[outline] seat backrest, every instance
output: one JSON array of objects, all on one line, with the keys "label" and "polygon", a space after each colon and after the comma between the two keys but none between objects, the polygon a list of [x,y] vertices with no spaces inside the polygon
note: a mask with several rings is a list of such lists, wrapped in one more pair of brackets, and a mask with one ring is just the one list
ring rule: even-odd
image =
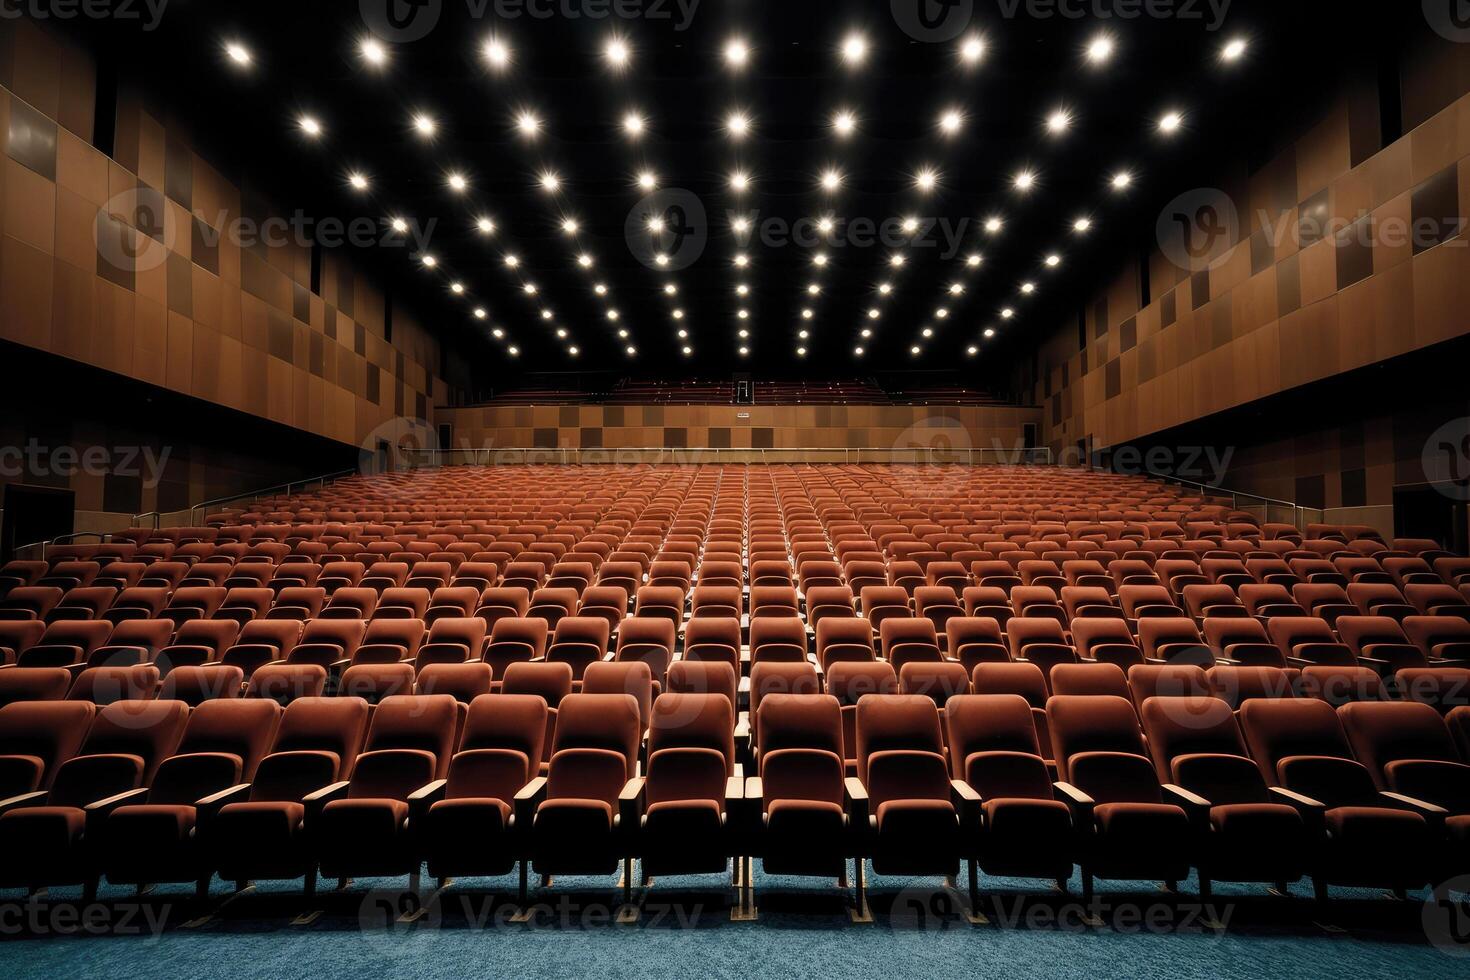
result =
[{"label": "seat backrest", "polygon": [[527,778],[533,775],[543,756],[547,714],[546,702],[536,695],[486,694],[478,697],[470,704],[458,750],[509,749],[523,753],[529,765]]},{"label": "seat backrest", "polygon": [[1320,756],[1351,759],[1352,753],[1335,710],[1325,702],[1314,699],[1253,699],[1240,706],[1238,717],[1249,749],[1268,785],[1280,785],[1278,765],[1282,759],[1294,756]]},{"label": "seat backrest", "polygon": [[376,751],[386,749],[410,749],[428,751],[435,757],[435,778],[443,778],[456,741],[459,709],[456,700],[447,694],[431,695],[402,694],[389,696],[381,700],[373,714],[364,751]]},{"label": "seat backrest", "polygon": [[31,791],[48,789],[59,765],[78,753],[87,736],[97,710],[90,702],[15,702],[0,708],[0,756],[37,760],[26,781],[19,780],[16,766],[7,766],[0,784],[7,797]]},{"label": "seat backrest", "polygon": [[1110,663],[1066,663],[1054,665],[1049,676],[1052,694],[1061,695],[1110,695],[1128,698],[1130,694],[1126,676],[1121,667]]},{"label": "seat backrest", "polygon": [[716,694],[685,694],[663,693],[654,701],[649,726],[648,752],[651,759],[660,750],[684,748],[700,748],[717,750],[724,757],[726,776],[733,775],[735,762],[733,733],[734,723],[734,706],[723,696]]},{"label": "seat backrest", "polygon": [[627,779],[635,776],[638,759],[638,746],[643,728],[637,702],[631,694],[571,694],[562,701],[558,715],[552,765],[555,766],[556,753],[571,749],[603,749],[619,753],[623,757]]},{"label": "seat backrest", "polygon": [[175,751],[187,724],[190,708],[180,701],[132,700],[113,703],[99,709],[78,755],[117,754],[138,756],[143,764],[139,785],[147,785],[160,761]]},{"label": "seat backrest", "polygon": [[1148,758],[1134,707],[1127,699],[1108,695],[1061,695],[1048,698],[1046,711],[1059,778],[1065,781],[1071,780],[1071,762],[1078,754],[1095,752],[1126,753]]},{"label": "seat backrest", "polygon": [[1407,760],[1422,760],[1462,764],[1453,737],[1443,718],[1430,706],[1415,702],[1357,702],[1346,704],[1337,711],[1355,757],[1369,769],[1380,789],[1393,789],[1387,770],[1392,763]]},{"label": "seat backrest", "polygon": [[1178,757],[1195,754],[1224,754],[1248,758],[1248,753],[1232,708],[1227,702],[1215,697],[1152,697],[1143,702],[1140,712],[1151,755],[1161,782],[1175,782],[1173,763]]},{"label": "seat backrest", "polygon": [[365,738],[369,716],[368,704],[363,700],[353,697],[320,697],[308,696],[295,699],[285,708],[271,753],[311,751],[332,753],[338,761],[333,778],[341,779],[348,775]]},{"label": "seat backrest", "polygon": [[253,777],[258,763],[273,742],[283,709],[274,701],[263,699],[213,699],[205,701],[191,711],[183,736],[175,751],[175,755],[195,753],[221,753],[235,756],[241,761],[237,782],[249,782]]}]

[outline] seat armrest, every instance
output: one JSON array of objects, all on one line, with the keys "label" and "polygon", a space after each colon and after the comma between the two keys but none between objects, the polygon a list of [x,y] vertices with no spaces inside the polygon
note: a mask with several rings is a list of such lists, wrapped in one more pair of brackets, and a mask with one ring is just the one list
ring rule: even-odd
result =
[{"label": "seat armrest", "polygon": [[950,780],[951,800],[958,814],[962,828],[978,829],[982,821],[981,800],[980,796],[969,783],[961,780]]},{"label": "seat armrest", "polygon": [[745,780],[739,774],[727,778],[725,790],[725,802],[727,809],[733,804],[737,805],[744,800],[744,786]]},{"label": "seat armrest", "polygon": [[755,800],[758,807],[763,803],[763,782],[760,776],[746,777],[744,784],[743,798],[747,800]]},{"label": "seat armrest", "polygon": [[447,779],[439,779],[430,782],[409,794],[407,799],[410,809],[410,821],[425,815],[434,803],[444,798],[447,785]]},{"label": "seat armrest", "polygon": [[646,794],[646,777],[636,776],[627,781],[618,796],[618,813],[623,829],[627,833],[634,833],[640,825]]},{"label": "seat armrest", "polygon": [[1053,785],[1055,790],[1061,801],[1067,804],[1074,817],[1074,823],[1078,830],[1091,826],[1095,801],[1087,794],[1069,782],[1058,780]]},{"label": "seat armrest", "polygon": [[305,819],[308,824],[317,818],[327,803],[335,799],[343,798],[350,784],[346,781],[340,781],[323,787],[306,795],[302,801],[306,809]]},{"label": "seat armrest", "polygon": [[538,806],[545,799],[547,787],[547,777],[537,776],[518,791],[513,801],[515,817],[519,826],[524,830],[529,830]]},{"label": "seat armrest", "polygon": [[1442,807],[1408,795],[1395,792],[1384,791],[1379,794],[1385,798],[1387,805],[1397,809],[1402,809],[1417,813],[1424,818],[1436,836],[1440,836],[1449,812]]},{"label": "seat armrest", "polygon": [[1282,787],[1273,787],[1268,789],[1277,802],[1283,802],[1294,807],[1301,816],[1309,831],[1313,836],[1320,837],[1325,831],[1325,805],[1319,801],[1307,796]]},{"label": "seat armrest", "polygon": [[0,801],[0,816],[11,810],[27,807],[43,805],[48,795],[46,791],[38,791],[19,795]]},{"label": "seat armrest", "polygon": [[1211,803],[1201,796],[1173,783],[1164,783],[1161,787],[1166,801],[1174,803],[1184,809],[1191,822],[1201,829],[1207,828]]},{"label": "seat armrest", "polygon": [[217,792],[198,800],[195,804],[197,816],[196,823],[201,824],[216,815],[225,806],[231,803],[247,800],[252,784],[248,783],[242,783]]},{"label": "seat armrest", "polygon": [[869,799],[865,786],[858,778],[849,776],[844,778],[844,792],[846,805],[853,827],[866,827],[868,822]]},{"label": "seat armrest", "polygon": [[149,792],[147,788],[136,788],[88,804],[84,807],[85,823],[85,832],[95,841],[97,832],[110,813],[122,806],[141,803],[145,801]]}]

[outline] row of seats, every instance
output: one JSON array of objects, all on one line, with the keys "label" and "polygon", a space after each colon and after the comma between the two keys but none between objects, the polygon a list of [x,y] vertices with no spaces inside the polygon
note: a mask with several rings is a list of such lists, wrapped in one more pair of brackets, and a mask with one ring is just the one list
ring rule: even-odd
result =
[{"label": "row of seats", "polygon": [[536,694],[482,694],[466,705],[446,695],[399,695],[372,706],[357,698],[300,697],[283,708],[271,699],[125,702],[98,709],[87,702],[19,703],[0,708],[0,840],[8,854],[0,879],[7,887],[153,882],[273,879],[332,877],[408,875],[415,889],[422,866],[439,879],[519,873],[524,902],[527,874],[610,874],[622,866],[629,890],[635,858],[648,876],[728,872],[747,902],[753,856],[767,872],[844,879],[851,859],[861,910],[867,861],[879,875],[955,875],[968,860],[973,892],[980,874],[1067,881],[1080,865],[1086,898],[1096,879],[1176,883],[1196,869],[1204,895],[1218,881],[1288,884],[1310,875],[1322,900],[1331,884],[1415,890],[1470,866],[1470,707],[1443,718],[1425,705],[1254,698],[1238,707],[1208,696],[1148,697],[1139,704],[1108,694],[1053,695],[1045,704],[1049,767],[1026,699],[1012,694],[957,694],[941,708],[924,695],[866,694],[853,707],[854,765],[844,764],[843,708],[831,694],[772,693],[759,701],[747,762],[737,761],[733,702],[723,693],[666,692],[643,714],[632,695],[577,693],[562,698],[549,731],[547,702]]}]

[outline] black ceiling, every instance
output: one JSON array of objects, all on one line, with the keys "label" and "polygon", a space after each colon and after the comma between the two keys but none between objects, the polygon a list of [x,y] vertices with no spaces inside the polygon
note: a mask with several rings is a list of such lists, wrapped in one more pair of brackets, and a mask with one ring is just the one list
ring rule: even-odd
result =
[{"label": "black ceiling", "polygon": [[[1029,11],[1096,9],[1097,4],[978,0],[941,6],[928,0],[698,3],[689,22],[674,0],[254,0],[245,4],[175,0],[152,32],[124,23],[89,27],[125,66],[147,66],[156,88],[229,163],[313,218],[404,218],[430,233],[431,270],[413,246],[373,246],[395,296],[473,356],[480,379],[526,370],[623,370],[636,375],[748,372],[848,375],[893,368],[976,367],[977,373],[1000,372],[1148,241],[1160,202],[1205,178],[1210,156],[1268,136],[1290,104],[1307,102],[1416,3],[1233,2],[1221,26],[1205,0],[1178,0],[1195,18],[1028,16]],[[645,168],[658,176],[657,206],[704,209],[681,220],[690,232],[649,245],[636,175]],[[957,38],[933,44],[908,35],[898,21],[921,2],[970,26]],[[359,46],[390,3],[404,34],[385,37],[386,64],[370,65]],[[839,222],[830,242],[802,241],[796,222],[829,214]],[[492,35],[510,48],[509,66],[492,69],[482,49]],[[865,62],[845,64],[841,45],[854,33],[868,40]],[[729,223],[736,213],[754,217],[758,231],[742,247]],[[1095,66],[1085,50],[1101,34],[1116,43],[1110,60]],[[616,35],[631,53],[622,71],[609,67],[604,48]],[[727,66],[723,50],[733,37],[750,47],[744,69]],[[544,128],[530,141],[515,128],[517,112],[534,111]],[[842,107],[856,114],[856,132],[841,140],[830,121]],[[732,110],[748,114],[751,131],[737,142],[724,126]],[[920,219],[919,241],[882,243],[905,233],[895,222],[906,215]],[[1064,134],[1048,133],[1046,117],[1061,106],[1072,116]],[[960,48],[972,36],[986,44],[978,64],[965,65]],[[621,121],[632,110],[647,119],[641,138],[629,139]],[[959,133],[946,136],[938,121],[952,107],[964,114]],[[727,175],[742,168],[753,180],[743,197],[732,194]],[[830,166],[845,176],[836,193],[823,192],[818,178]],[[1169,110],[1182,112],[1182,127],[1166,137],[1156,123]],[[922,194],[913,177],[928,166],[939,174],[935,190]],[[1238,61],[1222,61],[1222,46],[1239,37],[1248,44]],[[1019,170],[1034,171],[1036,186],[1023,195],[1012,184]],[[225,52],[228,42],[246,47],[251,62],[242,68]],[[321,135],[310,138],[298,125],[303,114],[320,121]],[[1108,178],[1125,169],[1134,182],[1116,193]],[[435,121],[428,139],[411,122],[421,112]],[[547,170],[562,180],[555,194],[537,185]],[[999,235],[983,230],[990,215],[1004,219]],[[494,219],[492,236],[476,230],[478,216]],[[671,254],[667,269],[652,264],[658,248]],[[348,184],[352,172],[368,177],[365,191]],[[454,172],[468,180],[463,192],[448,186]],[[593,16],[622,8],[642,17]]]}]

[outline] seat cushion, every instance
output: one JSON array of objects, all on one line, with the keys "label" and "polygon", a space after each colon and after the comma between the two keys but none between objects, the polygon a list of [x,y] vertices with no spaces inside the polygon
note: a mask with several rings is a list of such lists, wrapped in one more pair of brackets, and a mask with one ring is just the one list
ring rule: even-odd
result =
[{"label": "seat cushion", "polygon": [[960,850],[959,824],[955,809],[948,800],[900,799],[879,804],[876,814],[878,836],[872,857],[874,870],[880,874],[954,874],[958,870]]},{"label": "seat cushion", "polygon": [[1328,810],[1324,819],[1329,835],[1324,872],[1329,883],[1365,887],[1415,888],[1429,882],[1436,865],[1442,866],[1442,850],[1434,840],[1426,821],[1416,813],[1383,807],[1361,806],[1343,806]]},{"label": "seat cushion", "polygon": [[295,802],[251,801],[229,804],[222,808],[205,829],[204,838],[209,858],[222,878],[229,880],[295,878],[306,874],[310,863],[303,831],[305,806]]},{"label": "seat cushion", "polygon": [[647,809],[642,836],[642,855],[647,873],[651,875],[670,874],[717,873],[725,870],[730,849],[727,841],[721,806],[713,800],[682,800],[652,803]]},{"label": "seat cushion", "polygon": [[844,871],[846,857],[850,852],[848,831],[843,807],[831,802],[811,800],[779,799],[766,803],[766,817],[759,852],[765,871],[774,874],[809,875],[835,878]]},{"label": "seat cushion", "polygon": [[329,876],[407,873],[411,870],[405,825],[409,812],[408,803],[398,799],[366,797],[334,800],[326,804],[321,813],[319,829],[312,832],[318,852],[322,872]]},{"label": "seat cushion", "polygon": [[614,812],[612,806],[603,800],[591,799],[564,798],[544,801],[538,808],[532,830],[533,863],[537,871],[544,874],[609,874],[616,870],[620,855],[614,833]]},{"label": "seat cushion", "polygon": [[109,881],[116,883],[135,883],[196,880],[201,868],[193,835],[196,818],[195,807],[187,805],[143,804],[120,807],[109,815],[103,833],[102,863]]},{"label": "seat cushion", "polygon": [[1287,805],[1270,803],[1242,803],[1214,806],[1210,812],[1210,822],[1214,833],[1198,859],[1209,876],[1214,880],[1252,882],[1294,881],[1306,873],[1310,842],[1305,823],[1295,809]]},{"label": "seat cushion", "polygon": [[1017,798],[987,799],[981,806],[984,822],[978,849],[980,866],[988,875],[1049,878],[1070,876],[1074,857],[1072,823],[1068,806],[1057,800]]},{"label": "seat cushion", "polygon": [[438,877],[455,876],[491,876],[509,873],[516,864],[516,852],[509,834],[512,812],[511,804],[498,799],[465,797],[435,801],[424,818],[421,839],[430,874]]},{"label": "seat cushion", "polygon": [[13,810],[0,816],[0,839],[5,843],[6,857],[0,864],[0,886],[56,885],[80,882],[84,876],[80,843],[85,827],[85,815],[83,809],[72,807],[40,806]]},{"label": "seat cushion", "polygon": [[1130,880],[1181,880],[1189,874],[1191,837],[1188,818],[1182,809],[1171,804],[1115,802],[1097,805],[1094,812],[1099,833],[1092,843],[1092,868],[1100,877]]}]

